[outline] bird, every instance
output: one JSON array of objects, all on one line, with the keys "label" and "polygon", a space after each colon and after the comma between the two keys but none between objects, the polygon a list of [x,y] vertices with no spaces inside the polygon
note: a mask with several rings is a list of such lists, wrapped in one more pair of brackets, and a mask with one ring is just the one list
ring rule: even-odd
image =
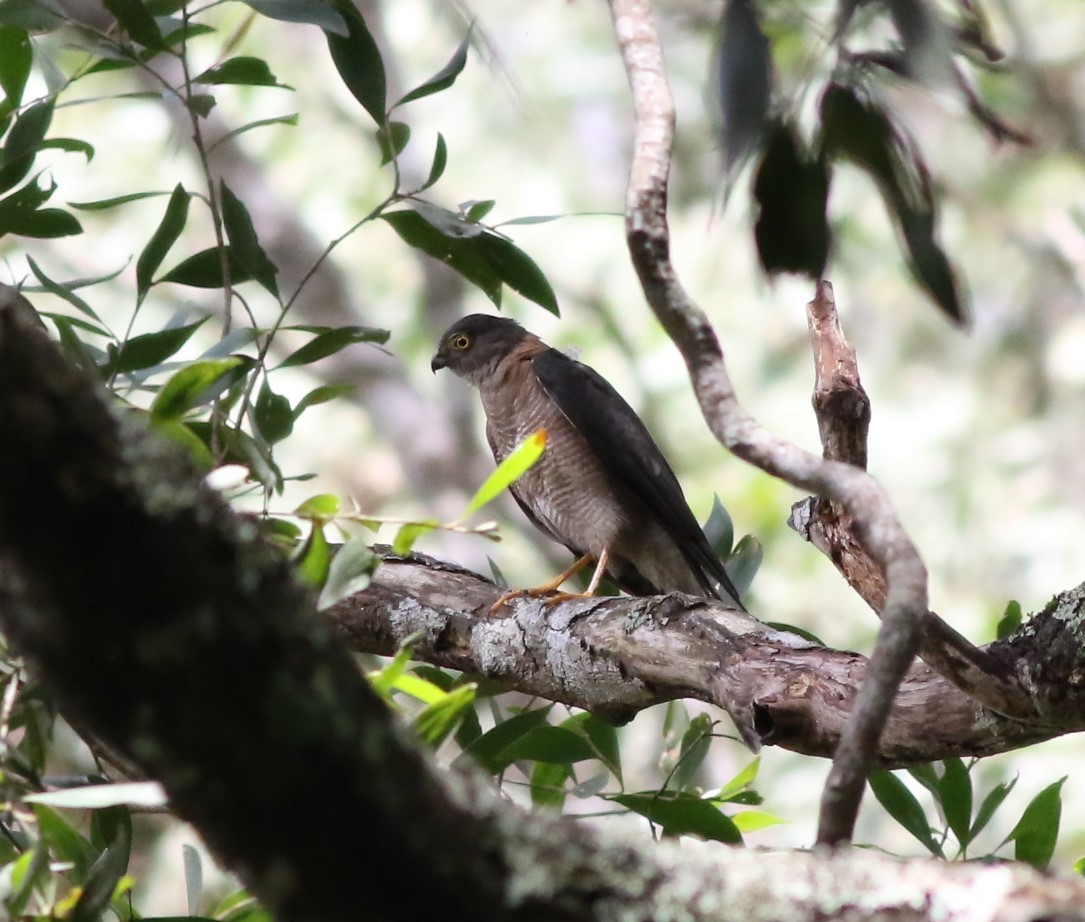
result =
[{"label": "bird", "polygon": [[[486,436],[498,464],[526,439],[541,429],[546,433],[543,454],[509,489],[521,509],[539,530],[571,551],[577,560],[565,571],[547,584],[505,595],[552,595],[552,599],[594,595],[605,575],[630,595],[644,596],[676,592],[729,601],[743,611],[740,596],[689,507],[677,477],[640,418],[615,389],[592,368],[551,347],[511,318],[473,313],[452,324],[441,337],[430,364],[434,373],[445,368],[478,389],[486,417]],[[593,562],[596,566],[586,592],[554,594],[566,579]]]}]

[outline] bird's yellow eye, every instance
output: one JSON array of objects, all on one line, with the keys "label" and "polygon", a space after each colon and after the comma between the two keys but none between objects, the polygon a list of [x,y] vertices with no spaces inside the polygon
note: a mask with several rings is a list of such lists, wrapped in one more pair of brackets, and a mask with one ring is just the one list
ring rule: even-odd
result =
[{"label": "bird's yellow eye", "polygon": [[459,333],[450,338],[449,343],[450,347],[453,349],[462,351],[467,349],[471,344],[471,339],[466,333]]}]

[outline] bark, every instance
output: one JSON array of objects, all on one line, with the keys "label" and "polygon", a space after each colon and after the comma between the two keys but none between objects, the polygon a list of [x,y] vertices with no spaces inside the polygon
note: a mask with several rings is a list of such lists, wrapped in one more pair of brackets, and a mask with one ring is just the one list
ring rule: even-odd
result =
[{"label": "bark", "polygon": [[[551,606],[540,600],[521,599],[489,612],[501,589],[477,574],[417,555],[407,560],[390,557],[379,568],[370,587],[333,607],[328,613],[339,635],[355,650],[390,655],[410,638],[414,656],[434,664],[499,681],[512,689],[586,709],[617,723],[629,720],[639,709],[686,696],[713,704],[728,712],[751,749],[770,744],[810,755],[832,757],[869,665],[866,656],[822,647],[795,634],[776,630],[725,605],[679,594],[647,598],[618,597],[577,600]],[[1006,672],[1032,688],[1033,715],[1028,721],[1006,717],[982,707],[943,676],[922,662],[913,664],[901,684],[874,756],[880,768],[949,758],[992,755],[1085,728],[1085,692],[1081,678],[1085,664],[1085,584],[1062,593],[1010,638],[981,649]]]}]

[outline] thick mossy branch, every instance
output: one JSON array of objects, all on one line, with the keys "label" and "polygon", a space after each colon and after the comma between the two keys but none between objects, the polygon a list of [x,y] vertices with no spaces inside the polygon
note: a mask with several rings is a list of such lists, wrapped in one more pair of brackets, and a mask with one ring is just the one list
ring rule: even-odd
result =
[{"label": "thick mossy branch", "polygon": [[[112,411],[96,384],[67,364],[44,334],[0,309],[0,481],[0,617],[5,631],[76,720],[164,783],[176,812],[197,826],[214,849],[282,919],[357,919],[358,890],[375,919],[397,915],[479,917],[477,903],[496,901],[503,869],[472,813],[453,805],[423,756],[401,738],[385,706],[369,689],[348,654],[312,612],[311,595],[297,583],[285,558],[260,540],[255,525],[232,513],[190,468],[180,450]],[[360,857],[359,837],[380,843],[380,864]],[[413,883],[423,865],[434,890]]]}]

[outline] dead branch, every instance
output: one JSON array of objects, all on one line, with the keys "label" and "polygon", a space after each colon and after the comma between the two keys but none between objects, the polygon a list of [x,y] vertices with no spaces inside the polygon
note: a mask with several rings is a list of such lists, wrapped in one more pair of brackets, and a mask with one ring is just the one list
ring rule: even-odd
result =
[{"label": "dead branch", "polygon": [[[865,468],[870,405],[860,381],[857,361],[840,325],[831,285],[822,281],[807,311],[815,369],[814,406],[825,458]],[[1006,664],[976,647],[931,611],[925,614],[919,650],[922,659],[981,705],[1005,716],[1028,720],[1036,713],[1034,699]],[[829,557],[855,591],[880,615],[885,604],[886,588],[883,571],[863,547],[854,516],[838,502],[814,496],[795,505],[788,523]]]}]

